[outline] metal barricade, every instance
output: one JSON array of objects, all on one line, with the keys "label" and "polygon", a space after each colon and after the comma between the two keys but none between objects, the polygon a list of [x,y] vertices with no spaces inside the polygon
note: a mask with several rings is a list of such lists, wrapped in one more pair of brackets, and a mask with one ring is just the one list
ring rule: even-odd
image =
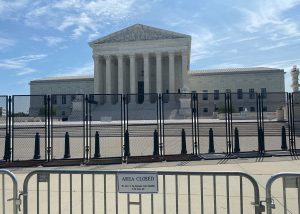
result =
[{"label": "metal barricade", "polygon": [[4,214],[9,213],[7,214],[14,213],[12,214],[17,214],[20,207],[21,201],[19,197],[18,196],[18,186],[16,178],[14,174],[9,171],[4,169],[0,169],[0,187],[1,191],[0,196],[1,197],[0,204],[0,212]]},{"label": "metal barricade", "polygon": [[300,213],[300,173],[279,173],[270,177],[266,185],[266,196],[267,214],[276,213]]},{"label": "metal barricade", "polygon": [[24,214],[31,213],[126,213],[190,213],[261,213],[259,195],[259,190],[257,182],[250,175],[240,172],[191,172],[161,171],[155,172],[157,175],[158,192],[149,194],[133,193],[119,193],[118,188],[118,173],[153,173],[153,171],[113,171],[49,170],[39,170],[29,173],[25,179],[23,188],[24,192]]}]

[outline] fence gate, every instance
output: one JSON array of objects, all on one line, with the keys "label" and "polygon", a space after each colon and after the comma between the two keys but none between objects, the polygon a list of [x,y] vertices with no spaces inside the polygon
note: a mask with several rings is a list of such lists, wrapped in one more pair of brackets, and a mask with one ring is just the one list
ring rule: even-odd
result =
[{"label": "fence gate", "polygon": [[[12,161],[32,160],[39,160],[43,161],[46,160],[47,140],[48,139],[47,134],[47,96],[43,95],[14,95],[12,98],[12,140]],[[39,144],[38,146],[35,144]]]},{"label": "fence gate", "polygon": [[87,103],[89,119],[88,123],[88,132],[89,140],[88,138],[89,152],[88,159],[90,159],[88,164],[97,164],[95,163],[103,164],[122,163],[123,147],[123,138],[124,134],[123,123],[123,102],[122,95],[118,94],[90,94]]},{"label": "fence gate", "polygon": [[86,121],[85,112],[85,96],[82,94],[52,94],[50,98],[50,103],[51,103],[49,112],[51,117],[50,132],[51,137],[50,140],[51,156],[51,160],[56,159],[70,159],[76,161],[81,161],[85,158],[86,142],[86,134],[85,125]]},{"label": "fence gate", "polygon": [[11,159],[11,144],[10,139],[11,133],[10,124],[11,124],[9,120],[11,118],[8,116],[10,113],[10,103],[8,102],[10,97],[8,99],[8,96],[0,96],[0,151],[4,151],[0,155],[3,155],[3,160],[10,161]]},{"label": "fence gate", "polygon": [[172,161],[189,160],[192,158],[196,159],[200,159],[199,154],[200,149],[199,142],[198,125],[199,125],[197,116],[198,112],[197,99],[197,94],[193,93],[162,93],[162,104],[161,108],[162,114],[162,126],[164,157],[167,161]]},{"label": "fence gate", "polygon": [[[289,147],[291,154],[297,155],[296,140],[296,136],[299,136],[300,122],[299,107],[300,109],[300,94],[299,92],[295,92],[293,93],[289,93],[288,96],[288,121],[289,121],[288,125],[289,129],[288,131]],[[296,112],[295,110],[296,108]]]},{"label": "fence gate", "polygon": [[[105,213],[125,213],[129,214],[154,213],[174,214],[185,213],[240,213],[261,213],[258,184],[250,175],[239,172],[192,172],[160,171],[156,172],[152,171],[94,171],[90,170],[86,171],[74,170],[40,170],[29,173],[25,179],[23,189],[24,199],[23,204],[24,214],[39,213]],[[146,179],[150,179],[148,182],[141,181],[141,178]]]},{"label": "fence gate", "polygon": [[20,198],[18,196],[18,184],[15,175],[13,174],[9,171],[4,169],[0,169],[0,212],[4,214],[8,214],[12,213],[13,214],[17,214],[21,204]]},{"label": "fence gate", "polygon": [[266,185],[266,196],[267,214],[277,213],[280,214],[285,213],[283,214],[292,213],[300,213],[300,173],[280,173],[272,176],[268,181]]},{"label": "fence gate", "polygon": [[226,153],[229,154],[233,153],[234,151],[233,138],[233,134],[232,117],[232,113],[233,109],[232,102],[232,94],[230,93],[226,93],[225,96],[225,121],[226,139]]},{"label": "fence gate", "polygon": [[[141,94],[129,94],[125,95],[124,100],[124,144],[124,155],[127,159],[127,162],[131,163],[139,161],[141,162],[148,161],[161,161],[160,157],[163,151],[162,132],[162,126],[161,99],[161,95],[155,93],[151,94],[144,94],[142,97]],[[154,137],[156,140],[156,148],[154,145]]]}]

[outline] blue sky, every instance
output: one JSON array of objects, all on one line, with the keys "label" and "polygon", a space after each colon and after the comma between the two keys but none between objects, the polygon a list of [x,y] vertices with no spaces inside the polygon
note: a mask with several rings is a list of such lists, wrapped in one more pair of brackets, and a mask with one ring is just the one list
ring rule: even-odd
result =
[{"label": "blue sky", "polygon": [[131,25],[139,23],[192,35],[191,69],[201,69],[234,67],[265,66],[286,69],[286,90],[290,91],[290,77],[289,73],[293,64],[300,65],[300,0],[253,0],[249,1],[237,0],[117,0],[53,0],[49,1],[35,0],[0,0],[0,94],[29,94],[29,81],[39,78],[62,75],[84,75],[93,73],[92,52],[88,45],[90,41]]}]

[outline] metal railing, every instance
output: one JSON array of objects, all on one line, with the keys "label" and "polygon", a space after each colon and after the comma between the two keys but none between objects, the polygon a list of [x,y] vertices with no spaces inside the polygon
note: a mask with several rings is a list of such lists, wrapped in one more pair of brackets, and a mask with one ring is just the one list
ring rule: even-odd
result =
[{"label": "metal railing", "polygon": [[[9,171],[4,169],[0,169],[1,190],[1,194],[0,211],[1,209],[3,214],[10,213],[17,214],[21,204],[20,198],[18,196],[18,185],[17,180],[14,174]],[[8,203],[8,202],[12,201],[12,204]]]},{"label": "metal railing", "polygon": [[[158,176],[158,193],[144,194],[137,194],[119,193],[117,187],[118,183],[117,178],[119,171],[101,171],[63,170],[38,170],[30,173],[26,176],[23,186],[24,202],[24,214],[31,213],[126,213],[168,213],[193,213],[197,212],[204,213],[247,213],[251,210],[252,213],[261,213],[258,184],[253,177],[245,173],[239,172],[184,172],[160,171],[156,172]],[[136,173],[135,171],[120,171],[123,173]],[[238,188],[232,188],[232,185],[238,185]],[[138,171],[137,173],[150,173],[148,172]]]},{"label": "metal railing", "polygon": [[283,173],[279,173],[272,176],[268,179],[266,186],[266,200],[267,214],[272,214],[273,210],[277,213],[285,213],[283,214],[292,213],[300,213],[300,173],[292,173],[287,172]]},{"label": "metal railing", "polygon": [[[50,161],[61,164],[66,163],[68,158],[72,164],[113,162],[119,163],[123,161],[132,162],[188,160],[231,158],[236,158],[279,155],[297,155],[297,142],[299,134],[300,121],[294,109],[300,102],[300,93],[271,93],[266,94],[252,93],[192,93],[132,94],[68,94],[0,96],[0,154],[4,154],[4,160],[20,164],[45,165]],[[128,136],[129,148],[129,155],[125,155],[125,136]],[[158,151],[153,151],[154,138],[158,133]],[[5,165],[13,165],[9,163]]]}]

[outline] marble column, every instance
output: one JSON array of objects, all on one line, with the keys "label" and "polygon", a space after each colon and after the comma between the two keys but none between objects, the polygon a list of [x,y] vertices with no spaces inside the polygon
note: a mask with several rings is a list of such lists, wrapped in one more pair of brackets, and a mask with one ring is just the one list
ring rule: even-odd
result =
[{"label": "marble column", "polygon": [[[146,94],[150,93],[150,81],[149,60],[149,53],[145,53],[143,54],[144,66],[144,93]],[[145,95],[144,97],[144,101],[149,101],[149,95]]]},{"label": "marble column", "polygon": [[136,65],[136,60],[135,55],[130,55],[130,92],[131,94],[135,94],[136,92],[136,67],[135,63]]},{"label": "marble column", "polygon": [[[107,94],[111,94],[111,83],[112,85],[111,77],[112,73],[111,68],[111,57],[112,56],[109,55],[105,56],[106,66],[106,88],[105,93]],[[106,95],[106,103],[111,103],[111,97],[108,95]]]},{"label": "marble column", "polygon": [[173,52],[169,52],[169,93],[175,93],[175,53]]},{"label": "marble column", "polygon": [[101,93],[101,89],[100,87],[102,83],[101,82],[100,65],[101,67],[100,60],[100,56],[98,55],[93,55],[94,65],[94,94],[98,94]]},{"label": "marble column", "polygon": [[188,69],[188,54],[186,52],[182,52],[182,89],[189,90],[188,83],[188,76],[187,78],[188,73],[187,75]]},{"label": "marble column", "polygon": [[156,53],[156,81],[157,91],[155,92],[159,93],[162,93],[162,54],[160,53]]},{"label": "marble column", "polygon": [[123,55],[119,55],[117,56],[118,60],[118,92],[119,94],[123,94],[124,92],[124,81],[123,72],[124,74],[123,65],[124,65],[123,60]]},{"label": "marble column", "polygon": [[[137,85],[136,80],[136,57],[135,55],[131,55],[129,56],[130,60],[130,93],[132,94],[136,94],[136,83]],[[131,102],[135,102],[136,100],[134,95],[131,95],[130,100],[131,98]]]}]

